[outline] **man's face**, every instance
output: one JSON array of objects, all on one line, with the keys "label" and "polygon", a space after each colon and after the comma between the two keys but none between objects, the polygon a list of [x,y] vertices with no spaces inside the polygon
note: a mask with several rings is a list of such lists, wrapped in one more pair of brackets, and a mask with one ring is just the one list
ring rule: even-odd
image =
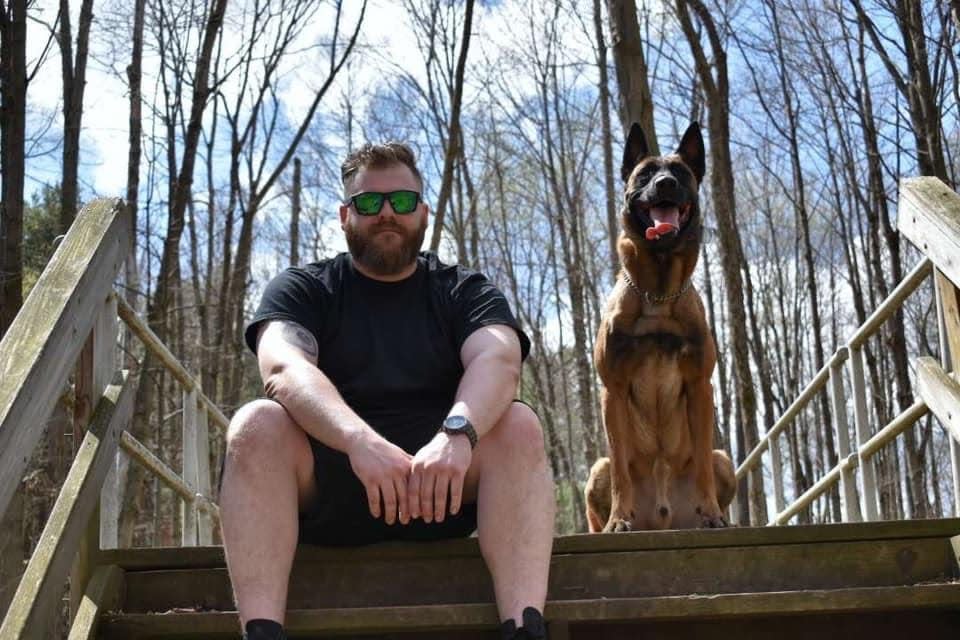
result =
[{"label": "man's face", "polygon": [[[382,276],[396,275],[414,263],[424,238],[427,225],[428,207],[421,201],[412,213],[396,214],[387,198],[378,215],[360,216],[352,203],[340,206],[341,225],[344,230],[349,250],[354,260],[371,273]],[[420,185],[410,169],[404,165],[399,164],[384,168],[361,168],[354,177],[348,196],[366,192],[377,192],[384,193],[400,190],[421,191]]]}]

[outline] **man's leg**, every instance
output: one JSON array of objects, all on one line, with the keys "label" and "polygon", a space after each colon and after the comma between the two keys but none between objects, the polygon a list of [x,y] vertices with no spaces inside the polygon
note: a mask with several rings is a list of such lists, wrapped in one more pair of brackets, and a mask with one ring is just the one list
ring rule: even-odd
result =
[{"label": "man's leg", "polygon": [[524,404],[515,402],[508,409],[497,425],[480,440],[474,452],[474,458],[466,479],[465,495],[468,499],[476,496],[478,508],[478,533],[480,548],[493,580],[498,609],[502,620],[514,619],[519,627],[522,623],[522,612],[525,607],[533,607],[543,613],[553,538],[555,507],[554,487],[545,452],[542,431],[536,414]]},{"label": "man's leg", "polygon": [[316,491],[313,456],[306,435],[280,405],[270,400],[257,400],[242,407],[231,421],[227,435],[226,457],[220,492],[220,510],[223,540],[228,568],[242,625],[253,619],[265,619],[284,623],[289,576],[298,538],[298,506],[314,498]]}]

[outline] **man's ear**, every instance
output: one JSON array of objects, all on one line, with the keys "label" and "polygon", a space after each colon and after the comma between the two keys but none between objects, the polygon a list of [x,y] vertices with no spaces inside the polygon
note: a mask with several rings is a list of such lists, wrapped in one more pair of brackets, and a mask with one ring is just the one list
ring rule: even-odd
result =
[{"label": "man's ear", "polygon": [[705,152],[704,143],[700,127],[696,121],[689,125],[680,142],[676,152],[693,172],[698,184],[701,184],[705,171]]},{"label": "man's ear", "polygon": [[630,175],[639,162],[649,154],[649,148],[642,129],[638,123],[634,122],[631,126],[625,145],[621,172],[621,176],[624,182],[628,180]]},{"label": "man's ear", "polygon": [[341,228],[344,229],[346,225],[347,218],[349,214],[349,204],[341,204],[339,207],[339,215],[341,224]]}]

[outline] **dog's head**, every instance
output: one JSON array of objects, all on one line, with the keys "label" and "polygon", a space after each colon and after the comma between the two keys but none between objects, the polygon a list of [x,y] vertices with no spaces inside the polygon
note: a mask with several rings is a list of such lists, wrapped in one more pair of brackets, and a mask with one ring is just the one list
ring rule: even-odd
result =
[{"label": "dog's head", "polygon": [[639,245],[644,245],[654,252],[674,252],[692,246],[698,246],[702,235],[702,223],[698,203],[698,189],[705,172],[705,153],[703,140],[699,125],[693,122],[685,132],[676,151],[666,156],[651,156],[641,126],[634,122],[628,135],[623,156],[622,177],[626,183],[625,198],[621,218],[624,230]]}]

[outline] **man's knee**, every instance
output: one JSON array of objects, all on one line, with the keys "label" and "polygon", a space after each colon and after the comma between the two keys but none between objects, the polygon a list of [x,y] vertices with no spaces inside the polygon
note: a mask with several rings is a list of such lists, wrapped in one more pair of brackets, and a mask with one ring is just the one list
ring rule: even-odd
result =
[{"label": "man's knee", "polygon": [[251,464],[257,464],[265,459],[290,458],[295,457],[303,446],[309,446],[304,432],[291,418],[280,404],[268,399],[258,399],[243,406],[235,413],[228,428],[226,438],[226,456],[228,465],[242,467]]},{"label": "man's knee", "polygon": [[508,455],[515,455],[531,463],[537,463],[546,459],[543,430],[537,415],[528,405],[520,402],[513,402],[501,418],[491,434],[495,437],[502,451]]}]

